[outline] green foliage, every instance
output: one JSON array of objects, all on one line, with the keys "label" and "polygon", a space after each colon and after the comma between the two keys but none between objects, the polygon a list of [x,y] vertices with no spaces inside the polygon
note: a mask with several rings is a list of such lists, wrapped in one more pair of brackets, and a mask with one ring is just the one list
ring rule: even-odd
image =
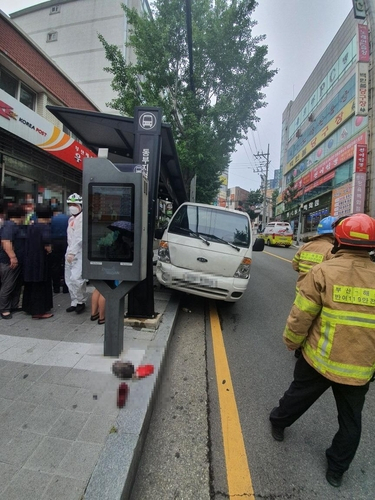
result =
[{"label": "green foliage", "polygon": [[211,202],[217,194],[219,187],[219,177],[229,165],[230,155],[245,136],[249,128],[255,129],[257,110],[265,106],[262,88],[268,85],[278,70],[269,69],[273,61],[267,61],[267,47],[261,44],[265,36],[252,37],[252,29],[256,23],[251,17],[256,4],[255,0],[215,0],[200,0],[192,3],[193,77],[194,88],[190,84],[189,57],[186,22],[185,3],[178,0],[155,0],[152,7],[153,18],[139,15],[135,10],[121,4],[130,25],[129,45],[133,48],[137,58],[135,63],[125,60],[121,51],[117,46],[111,45],[100,35],[110,66],[104,69],[113,75],[112,85],[118,96],[109,105],[124,115],[132,116],[136,105],[161,106],[164,115],[163,119],[171,124],[186,187],[188,193],[191,179],[197,174],[197,202]]},{"label": "green foliage", "polygon": [[293,206],[294,202],[294,198],[296,197],[298,190],[295,186],[294,178],[292,175],[291,180],[289,186],[287,187],[283,193],[282,197],[285,204],[285,210],[288,210]]},{"label": "green foliage", "polygon": [[254,206],[259,205],[263,202],[264,196],[260,189],[256,189],[258,190],[251,190],[248,197],[247,202],[246,202],[249,207],[253,207]]},{"label": "green foliage", "polygon": [[279,196],[279,191],[278,189],[274,189],[272,193],[272,217],[275,218],[276,214],[277,197]]}]

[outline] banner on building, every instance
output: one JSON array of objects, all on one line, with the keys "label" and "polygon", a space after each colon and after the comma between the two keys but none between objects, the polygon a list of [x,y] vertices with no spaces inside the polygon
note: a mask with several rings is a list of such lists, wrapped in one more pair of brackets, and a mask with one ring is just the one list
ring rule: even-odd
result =
[{"label": "banner on building", "polygon": [[356,70],[356,85],[355,108],[355,116],[368,116],[368,104],[369,80],[368,63],[362,62],[358,62]]},{"label": "banner on building", "polygon": [[0,89],[0,127],[6,130],[16,136],[42,149],[52,155],[81,170],[83,165],[83,158],[96,157],[93,152],[75,140],[41,116],[36,113],[11,96],[7,93]]},{"label": "banner on building", "polygon": [[366,173],[367,171],[367,145],[363,144],[356,144],[354,147],[354,165],[353,172],[358,173]]},{"label": "banner on building", "polygon": [[365,204],[366,182],[366,173],[353,173],[352,190],[352,196],[351,213],[363,213]]},{"label": "banner on building", "polygon": [[366,18],[365,7],[365,1],[363,0],[352,0],[353,5],[354,17],[357,19],[364,19]]},{"label": "banner on building", "polygon": [[340,187],[333,190],[332,193],[331,216],[338,217],[348,215],[352,212],[351,208],[352,204],[352,182],[349,182]]},{"label": "banner on building", "polygon": [[358,62],[369,62],[370,58],[369,47],[369,38],[368,29],[367,25],[362,24],[358,24],[357,43]]}]

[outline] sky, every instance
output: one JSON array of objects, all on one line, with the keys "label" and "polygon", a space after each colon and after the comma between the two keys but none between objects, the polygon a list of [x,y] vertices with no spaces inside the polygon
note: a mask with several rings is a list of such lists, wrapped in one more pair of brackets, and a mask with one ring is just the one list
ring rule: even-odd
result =
[{"label": "sky", "polygon": [[[228,188],[238,186],[249,191],[259,189],[261,180],[259,174],[253,171],[260,163],[253,155],[267,152],[268,145],[270,154],[269,178],[273,178],[273,171],[279,168],[280,158],[282,114],[289,101],[295,99],[352,8],[352,0],[258,0],[258,5],[253,14],[253,19],[259,23],[254,29],[254,35],[267,35],[263,43],[268,46],[268,60],[273,61],[272,69],[278,69],[278,73],[268,87],[262,90],[266,97],[267,106],[259,110],[257,114],[261,121],[256,124],[257,131],[249,131],[248,137],[232,156],[229,171]],[[7,14],[40,3],[40,1],[26,0],[0,0],[0,9]]]}]

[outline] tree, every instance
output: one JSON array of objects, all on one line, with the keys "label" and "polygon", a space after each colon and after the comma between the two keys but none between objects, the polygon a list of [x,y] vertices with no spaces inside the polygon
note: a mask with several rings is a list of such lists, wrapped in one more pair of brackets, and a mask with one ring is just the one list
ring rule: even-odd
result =
[{"label": "tree", "polygon": [[260,189],[256,190],[251,190],[249,193],[247,201],[247,204],[251,207],[258,205],[260,205],[263,201],[264,196],[263,195]]},{"label": "tree", "polygon": [[292,175],[289,185],[285,190],[283,193],[282,197],[285,204],[285,210],[289,210],[292,206],[294,202],[294,198],[296,197],[298,190],[295,186],[294,178]]},{"label": "tree", "polygon": [[277,197],[279,196],[279,191],[278,189],[274,189],[272,193],[272,218],[275,218],[276,214]]},{"label": "tree", "polygon": [[163,110],[163,119],[171,124],[185,184],[188,190],[192,178],[197,174],[197,201],[211,202],[216,195],[219,187],[219,177],[228,166],[231,153],[246,135],[248,128],[254,129],[257,121],[256,111],[266,105],[261,90],[269,84],[278,70],[269,69],[273,61],[267,61],[267,47],[261,44],[265,36],[252,37],[252,29],[256,23],[251,16],[256,4],[255,0],[215,0],[201,0],[192,3],[192,39],[193,71],[191,79],[185,7],[185,3],[180,0],[155,0],[152,6],[153,18],[141,14],[121,4],[130,25],[129,46],[133,47],[137,60],[135,64],[125,61],[119,47],[110,44],[100,35],[110,66],[104,69],[113,75],[112,86],[119,96],[108,105],[124,114],[132,116],[136,105],[160,106]]}]

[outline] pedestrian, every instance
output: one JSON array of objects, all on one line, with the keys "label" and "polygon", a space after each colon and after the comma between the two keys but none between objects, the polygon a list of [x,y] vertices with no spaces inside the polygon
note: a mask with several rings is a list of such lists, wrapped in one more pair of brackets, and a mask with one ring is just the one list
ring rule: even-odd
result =
[{"label": "pedestrian", "polygon": [[63,213],[62,206],[57,201],[51,205],[53,215],[51,221],[51,238],[52,252],[50,256],[51,266],[51,272],[53,288],[53,293],[59,293],[61,285],[64,294],[69,292],[64,279],[65,261],[65,257],[67,246],[67,232],[69,217],[67,214]]},{"label": "pedestrian", "polygon": [[67,202],[69,208],[70,216],[68,223],[67,234],[67,246],[65,258],[65,281],[70,293],[71,302],[71,306],[66,309],[67,313],[74,312],[81,314],[85,309],[85,305],[87,300],[86,285],[86,281],[82,276],[82,197],[75,192],[68,197]]},{"label": "pedestrian", "polygon": [[326,452],[328,464],[326,479],[332,486],[340,487],[344,473],[349,467],[355,455],[361,437],[361,414],[369,384],[374,375],[375,359],[375,265],[371,262],[368,252],[375,247],[375,220],[364,213],[338,219],[334,224],[334,235],[333,258],[315,266],[306,275],[301,284],[287,321],[283,336],[284,341],[290,351],[302,347],[302,355],[296,362],[292,383],[270,415],[272,437],[278,441],[283,441],[285,428],[291,425],[331,386],[335,400],[338,414],[339,428]]},{"label": "pedestrian", "polygon": [[50,264],[51,244],[51,229],[50,225],[52,214],[52,210],[50,206],[44,205],[37,205],[35,210],[36,220],[34,223],[27,226],[26,236],[25,253],[27,257],[24,262],[23,271],[24,285],[22,305],[22,309],[34,319],[47,319],[52,317],[53,300],[51,276]]},{"label": "pedestrian", "polygon": [[12,312],[19,310],[19,305],[22,286],[23,282],[22,277],[22,269],[25,252],[25,229],[24,222],[26,213],[24,207],[20,205],[15,204],[7,208],[7,219],[4,223],[1,232],[0,265],[0,279],[1,283],[0,294],[0,314],[3,319],[12,319]]},{"label": "pedestrian", "polygon": [[[299,273],[296,286],[298,293],[298,289],[307,272],[315,265],[333,257],[332,250],[334,241],[332,224],[336,221],[337,217],[329,216],[322,219],[319,223],[317,229],[317,235],[314,236],[297,251],[292,261],[292,268]],[[299,357],[301,353],[301,349],[295,349],[295,357]]]},{"label": "pedestrian", "polygon": [[25,210],[26,213],[24,223],[26,225],[32,224],[34,223],[36,219],[35,208],[35,203],[32,195],[30,194],[26,194],[24,203],[23,203]]},{"label": "pedestrian", "polygon": [[105,302],[106,300],[102,294],[96,289],[94,289],[91,299],[91,318],[90,316],[91,321],[96,321],[101,325],[105,323]]}]

